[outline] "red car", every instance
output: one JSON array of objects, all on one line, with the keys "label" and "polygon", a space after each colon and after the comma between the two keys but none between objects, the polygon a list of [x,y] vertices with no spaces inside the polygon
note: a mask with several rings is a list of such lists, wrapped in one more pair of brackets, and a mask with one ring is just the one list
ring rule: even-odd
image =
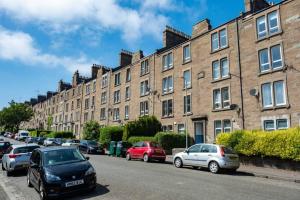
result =
[{"label": "red car", "polygon": [[140,142],[136,143],[130,148],[127,150],[126,154],[126,158],[127,160],[136,159],[143,159],[144,162],[148,162],[151,160],[157,160],[161,162],[165,162],[166,156],[164,149],[157,144],[158,143],[145,141],[144,142]]}]

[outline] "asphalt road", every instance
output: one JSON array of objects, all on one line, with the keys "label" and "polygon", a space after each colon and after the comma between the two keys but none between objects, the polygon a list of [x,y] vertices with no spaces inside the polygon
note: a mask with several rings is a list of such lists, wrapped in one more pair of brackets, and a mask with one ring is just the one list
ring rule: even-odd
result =
[{"label": "asphalt road", "polygon": [[[208,199],[219,200],[230,199],[241,200],[281,200],[285,199],[292,200],[299,200],[300,194],[300,184],[291,182],[271,180],[257,177],[250,176],[250,174],[230,174],[224,173],[215,175],[203,170],[196,170],[189,168],[178,169],[169,164],[153,163],[145,163],[141,161],[126,161],[125,159],[105,156],[94,155],[90,155],[90,160],[97,172],[98,186],[95,192],[86,194],[77,194],[72,197],[63,199],[91,199],[114,200],[195,200],[204,200]],[[34,189],[26,187],[26,173],[18,173],[11,177],[6,177],[4,172],[0,171],[0,187],[17,199],[23,199],[34,200],[39,199],[38,194]]]}]

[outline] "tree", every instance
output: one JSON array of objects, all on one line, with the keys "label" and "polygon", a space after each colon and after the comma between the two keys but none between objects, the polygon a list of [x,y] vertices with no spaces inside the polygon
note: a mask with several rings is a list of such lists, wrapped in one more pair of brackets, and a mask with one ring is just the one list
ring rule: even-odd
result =
[{"label": "tree", "polygon": [[83,138],[89,140],[98,140],[100,135],[100,126],[98,122],[94,121],[89,121],[85,123],[83,129]]},{"label": "tree", "polygon": [[0,126],[2,126],[7,130],[14,131],[12,132],[17,132],[22,121],[23,122],[28,121],[32,118],[33,114],[33,110],[32,109],[29,105],[22,103],[17,103],[13,101],[12,100],[9,104],[9,106],[4,108],[0,111]]}]

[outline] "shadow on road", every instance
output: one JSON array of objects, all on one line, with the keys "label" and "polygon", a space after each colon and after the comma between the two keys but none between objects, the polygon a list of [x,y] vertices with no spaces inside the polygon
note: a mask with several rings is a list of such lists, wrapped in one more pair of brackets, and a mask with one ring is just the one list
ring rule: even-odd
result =
[{"label": "shadow on road", "polygon": [[111,191],[106,187],[109,187],[109,185],[102,185],[97,183],[96,189],[94,191],[90,192],[85,192],[75,193],[71,195],[64,198],[60,198],[62,199],[66,199],[70,200],[72,199],[77,200],[88,199],[98,197],[107,193]]}]

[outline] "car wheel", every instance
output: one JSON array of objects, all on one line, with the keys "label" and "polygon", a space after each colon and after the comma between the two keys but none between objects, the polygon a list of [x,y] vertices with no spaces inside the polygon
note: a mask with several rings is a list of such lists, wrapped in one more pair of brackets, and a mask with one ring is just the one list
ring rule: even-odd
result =
[{"label": "car wheel", "polygon": [[2,170],[5,171],[5,169],[3,163],[2,164]]},{"label": "car wheel", "polygon": [[193,169],[198,169],[200,168],[196,166],[192,166]]},{"label": "car wheel", "polygon": [[28,187],[32,187],[32,185],[30,181],[30,172],[28,170],[27,177],[27,185]]},{"label": "car wheel", "polygon": [[7,170],[6,169],[6,173],[7,177],[8,177],[12,175],[12,172],[11,172]]},{"label": "car wheel", "polygon": [[130,153],[127,153],[126,155],[126,159],[127,161],[131,160],[131,156]]},{"label": "car wheel", "polygon": [[150,160],[148,154],[144,154],[143,159],[144,162],[149,162]]},{"label": "car wheel", "polygon": [[218,173],[220,168],[219,167],[218,163],[214,161],[213,161],[209,163],[209,170],[210,172],[215,174]]},{"label": "car wheel", "polygon": [[47,194],[46,194],[42,183],[40,183],[39,188],[39,195],[41,200],[47,200]]},{"label": "car wheel", "polygon": [[181,158],[176,158],[174,162],[174,166],[178,168],[181,168],[183,165]]}]

